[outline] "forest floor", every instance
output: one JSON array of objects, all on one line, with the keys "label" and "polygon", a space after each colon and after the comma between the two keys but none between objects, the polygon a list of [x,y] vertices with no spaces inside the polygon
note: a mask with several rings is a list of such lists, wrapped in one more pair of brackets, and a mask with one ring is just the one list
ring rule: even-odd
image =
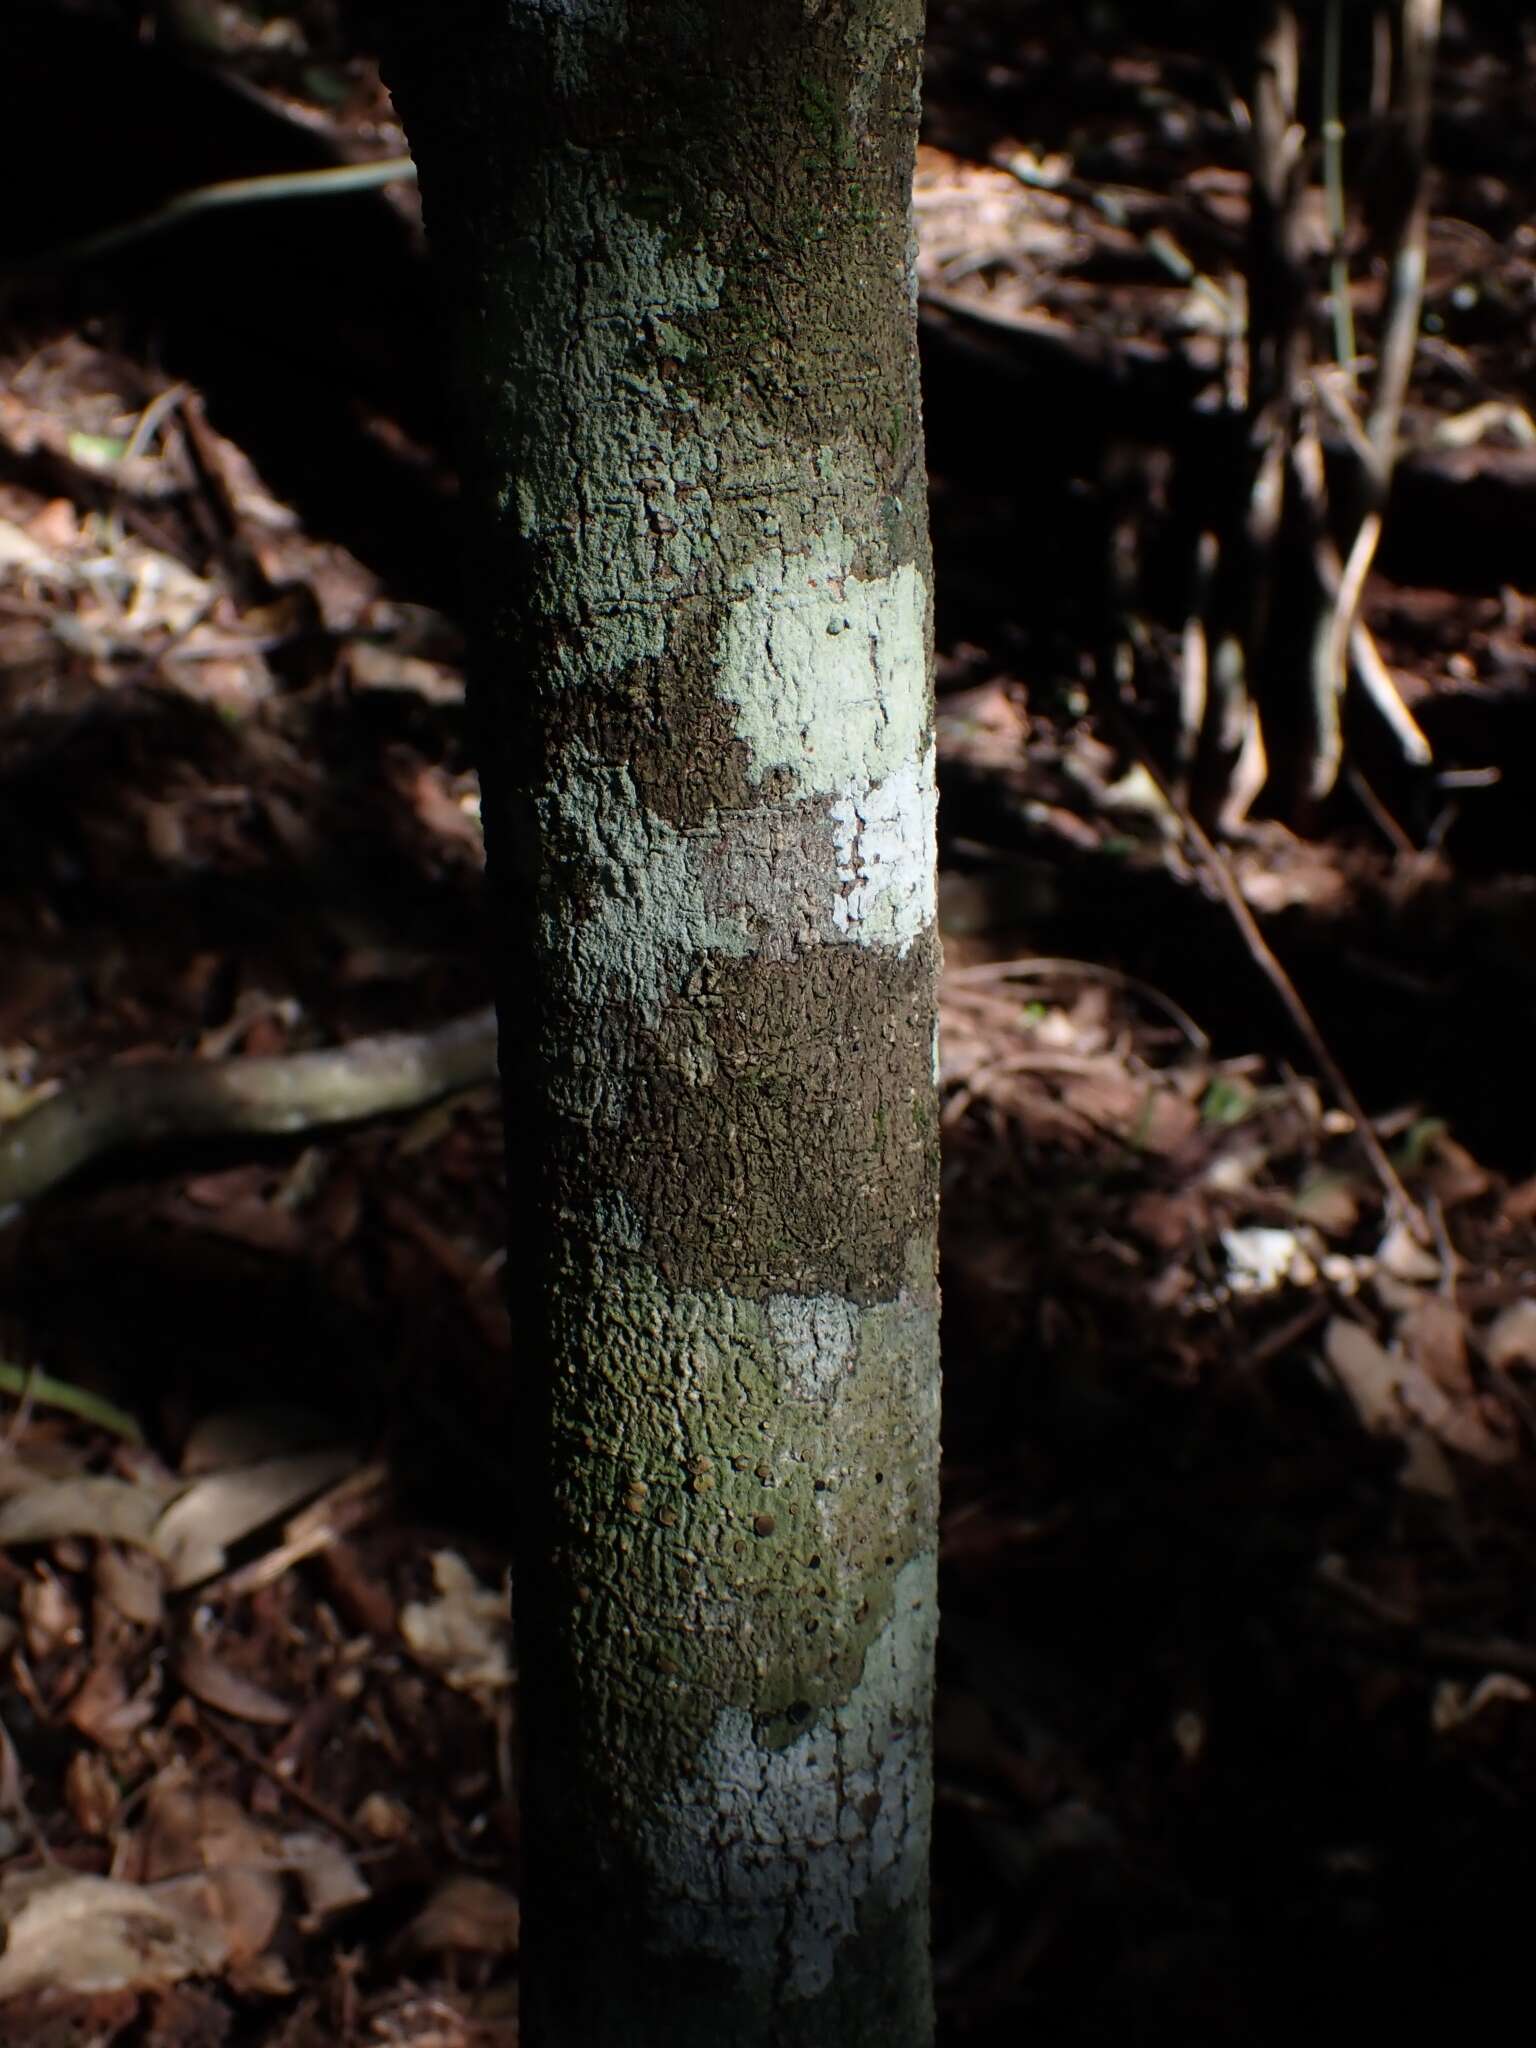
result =
[{"label": "forest floor", "polygon": [[[1352,779],[1303,834],[1262,818],[1207,858],[1146,772],[1166,737],[1188,576],[1178,509],[1217,355],[1199,289],[1169,272],[1160,230],[1221,286],[1247,202],[1220,38],[1143,40],[1134,7],[933,0],[927,131],[917,182],[941,687],[946,1474],[935,1901],[943,2041],[1274,2043],[1445,2021],[1481,2030],[1523,1986],[1536,1790],[1536,756],[1536,460],[1526,436],[1536,337],[1536,74],[1519,22],[1451,23],[1438,90],[1428,296],[1402,475],[1365,613],[1436,758],[1411,774],[1366,713],[1351,713]],[[520,1358],[504,1305],[499,1102],[491,1082],[340,1133],[122,1150],[0,1221],[0,2041],[282,2048],[515,2041],[518,1831],[508,1764],[516,1696],[500,1549],[512,1471],[498,1426]],[[4,86],[0,167],[34,198],[0,307],[0,1120],[98,1069],[295,1050],[439,1024],[489,1000],[479,804],[466,749],[448,469],[413,188],[226,212],[57,273],[14,265],[206,181],[398,151],[387,99],[322,0],[255,17],[220,8],[221,52],[121,34],[149,10],[36,3]],[[1156,653],[1121,726],[1096,713],[1107,552],[1132,506],[1139,534],[1141,643]],[[1357,1104],[1295,1032],[1233,901],[1276,953]],[[1454,449],[1442,426],[1483,407],[1477,434]]]}]

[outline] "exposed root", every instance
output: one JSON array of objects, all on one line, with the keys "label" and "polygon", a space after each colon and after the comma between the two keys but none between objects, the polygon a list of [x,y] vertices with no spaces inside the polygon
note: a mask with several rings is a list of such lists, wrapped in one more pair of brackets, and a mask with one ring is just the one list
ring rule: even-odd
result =
[{"label": "exposed root", "polygon": [[450,1093],[496,1078],[495,1013],[488,1007],[429,1032],[383,1034],[336,1047],[283,1056],[171,1061],[99,1068],[0,1128],[0,1218],[49,1191],[89,1163],[114,1150],[183,1138],[245,1134],[288,1134],[409,1110]]}]

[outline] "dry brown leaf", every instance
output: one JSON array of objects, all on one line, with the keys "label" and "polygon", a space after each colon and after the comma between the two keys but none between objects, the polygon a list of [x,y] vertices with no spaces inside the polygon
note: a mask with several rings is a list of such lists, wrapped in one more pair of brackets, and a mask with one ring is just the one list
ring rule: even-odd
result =
[{"label": "dry brown leaf", "polygon": [[1367,1430],[1378,1434],[1400,1430],[1403,1418],[1398,1398],[1404,1363],[1389,1353],[1360,1324],[1336,1315],[1326,1326],[1323,1337],[1324,1355]]},{"label": "dry brown leaf", "polygon": [[1470,1200],[1475,1200],[1486,1194],[1492,1183],[1490,1175],[1465,1148],[1443,1132],[1435,1140],[1427,1167],[1427,1179],[1443,1210],[1448,1210]]},{"label": "dry brown leaf", "polygon": [[1403,1222],[1399,1221],[1390,1226],[1377,1249],[1376,1260],[1382,1271],[1398,1280],[1410,1283],[1436,1283],[1442,1276],[1442,1267],[1439,1258],[1422,1246]]},{"label": "dry brown leaf", "polygon": [[138,1693],[130,1695],[122,1667],[115,1663],[94,1663],[69,1702],[66,1719],[80,1734],[103,1749],[112,1750],[154,1718],[160,1685],[159,1669],[153,1669]]},{"label": "dry brown leaf", "polygon": [[304,1894],[306,1910],[300,1925],[306,1931],[313,1931],[331,1917],[370,1898],[371,1889],[351,1857],[331,1836],[312,1831],[296,1831],[283,1837],[280,1848],[283,1869],[297,1880]]},{"label": "dry brown leaf", "polygon": [[107,1603],[125,1621],[144,1628],[159,1628],[164,1612],[164,1569],[161,1561],[143,1548],[122,1548],[109,1544],[101,1546],[94,1564],[94,1581],[97,1598]]},{"label": "dry brown leaf", "polygon": [[[1443,1445],[1486,1463],[1506,1463],[1514,1453],[1514,1436],[1501,1417],[1486,1413],[1470,1388],[1453,1397],[1416,1361],[1385,1348],[1359,1324],[1335,1316],[1324,1331],[1324,1355],[1356,1409],[1364,1427],[1376,1434],[1395,1433],[1409,1442],[1411,1463],[1413,1440],[1410,1416]],[[1412,1477],[1406,1471],[1402,1481],[1419,1490],[1441,1492],[1439,1476],[1428,1472],[1422,1451]]]},{"label": "dry brown leaf", "polygon": [[1536,1365],[1536,1300],[1522,1299],[1511,1304],[1497,1315],[1483,1335],[1481,1349],[1490,1366],[1497,1370],[1506,1370],[1516,1365]]},{"label": "dry brown leaf", "polygon": [[273,1866],[273,1838],[228,1793],[200,1788],[180,1763],[161,1772],[152,1783],[147,1794],[145,1825],[138,1845],[144,1879],[163,1879],[192,1871],[249,1864],[260,1868]]},{"label": "dry brown leaf", "polygon": [[54,1541],[67,1536],[83,1536],[153,1546],[155,1525],[164,1511],[171,1490],[165,1486],[101,1476],[74,1476],[27,1487],[0,1503],[0,1546]]},{"label": "dry brown leaf", "polygon": [[1125,1218],[1131,1231],[1158,1250],[1167,1253],[1185,1246],[1202,1234],[1209,1220],[1209,1206],[1199,1188],[1187,1188],[1173,1193],[1147,1188],[1133,1197]]},{"label": "dry brown leaf", "polygon": [[1397,1322],[1397,1336],[1409,1356],[1447,1393],[1458,1394],[1470,1391],[1473,1383],[1468,1362],[1465,1320],[1453,1302],[1438,1296],[1429,1296]]},{"label": "dry brown leaf", "polygon": [[227,1565],[227,1547],[274,1521],[350,1471],[359,1462],[353,1450],[336,1448],[268,1459],[241,1469],[216,1472],[194,1482],[161,1515],[153,1531],[154,1546],[167,1562],[172,1590],[183,1590],[221,1572]]},{"label": "dry brown leaf", "polygon": [[98,1837],[107,1835],[119,1810],[120,1798],[116,1776],[104,1757],[96,1750],[80,1749],[71,1757],[64,1776],[64,1796],[72,1818],[85,1835]]},{"label": "dry brown leaf", "polygon": [[1444,1449],[1427,1430],[1410,1426],[1405,1433],[1406,1455],[1397,1475],[1399,1483],[1406,1491],[1448,1503],[1459,1500],[1460,1489]]},{"label": "dry brown leaf", "polygon": [[484,1697],[503,1691],[511,1683],[510,1618],[506,1595],[481,1585],[461,1556],[446,1550],[433,1554],[432,1563],[439,1596],[435,1601],[407,1603],[400,1612],[400,1633],[415,1658],[456,1689]]},{"label": "dry brown leaf", "polygon": [[267,1726],[284,1726],[292,1720],[297,1709],[256,1681],[234,1670],[205,1645],[190,1641],[179,1650],[175,1662],[175,1674],[185,1689],[203,1704],[239,1720]]},{"label": "dry brown leaf", "polygon": [[268,1949],[282,1922],[284,1899],[280,1876],[274,1871],[254,1864],[234,1864],[209,1871],[201,1881],[205,1910],[223,1932],[230,1964],[247,1964]]},{"label": "dry brown leaf", "polygon": [[1360,1190],[1357,1184],[1346,1176],[1331,1172],[1318,1171],[1303,1178],[1294,1200],[1294,1214],[1301,1220],[1330,1236],[1346,1236],[1355,1228],[1360,1208]]},{"label": "dry brown leaf", "polygon": [[257,1822],[228,1794],[199,1789],[182,1770],[163,1773],[151,1788],[140,1852],[144,1877],[161,1879],[199,1871],[220,1879],[212,1907],[231,1927],[231,1951],[239,1961],[256,1956],[271,1941],[282,1905],[278,1876],[293,1875],[306,1896],[305,1929],[369,1897],[371,1890],[346,1851],[332,1838],[317,1831],[297,1831],[283,1836]]},{"label": "dry brown leaf", "polygon": [[404,1839],[411,1833],[413,1824],[412,1815],[404,1802],[380,1791],[374,1791],[365,1796],[358,1806],[354,1819],[357,1827],[378,1842],[392,1842]]},{"label": "dry brown leaf", "polygon": [[41,1662],[65,1647],[78,1648],[85,1640],[81,1611],[58,1575],[45,1565],[39,1564],[21,1587],[19,1601],[24,1638],[29,1656],[36,1662]]},{"label": "dry brown leaf", "polygon": [[444,664],[399,652],[393,647],[359,639],[349,643],[345,656],[348,680],[353,690],[416,694],[429,704],[456,705],[464,701],[465,687],[462,675]]},{"label": "dry brown leaf", "polygon": [[402,1934],[403,1944],[420,1953],[433,1954],[456,1952],[486,1955],[507,1955],[517,1952],[520,1938],[520,1908],[517,1896],[502,1886],[472,1874],[458,1873],[443,1881]]},{"label": "dry brown leaf", "polygon": [[191,1976],[216,1974],[229,1954],[223,1930],[181,1891],[50,1869],[0,1877],[0,1928],[5,1940],[0,1958],[0,2001],[42,1989],[80,1994],[159,1988]]}]

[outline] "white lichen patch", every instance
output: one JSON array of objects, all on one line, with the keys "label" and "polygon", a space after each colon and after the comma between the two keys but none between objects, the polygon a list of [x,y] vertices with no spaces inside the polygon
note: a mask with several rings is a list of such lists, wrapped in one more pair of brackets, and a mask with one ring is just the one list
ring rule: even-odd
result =
[{"label": "white lichen patch", "polygon": [[926,680],[926,584],[914,564],[902,564],[887,577],[861,579],[851,572],[848,540],[835,523],[811,551],[764,554],[752,564],[732,602],[718,648],[721,695],[734,707],[736,732],[748,745],[753,776],[787,772],[798,792],[831,799],[837,858],[837,893],[831,916],[839,938],[903,951],[935,921],[936,783]]},{"label": "white lichen patch", "polygon": [[[573,996],[596,1009],[621,1004],[655,1027],[704,961],[712,957],[787,962],[815,946],[851,942],[905,949],[933,922],[936,800],[931,747],[919,762],[905,764],[880,782],[830,804],[814,797],[772,799],[683,830],[645,808],[628,767],[569,753],[560,783],[537,799],[547,861],[554,872],[581,876],[582,903],[565,939]],[[712,1054],[701,1040],[687,1049],[697,1083],[713,1078]],[[550,915],[564,919],[563,896]]]},{"label": "white lichen patch", "polygon": [[753,774],[760,780],[774,770],[787,770],[804,792],[837,797],[855,796],[923,757],[929,726],[925,638],[926,586],[915,564],[902,564],[888,577],[861,580],[850,573],[851,544],[835,522],[812,550],[803,553],[771,552],[756,559],[739,580],[720,642],[721,694],[736,710],[736,731],[749,747]]},{"label": "white lichen patch", "polygon": [[929,1716],[936,1615],[935,1562],[931,1552],[910,1560],[897,1575],[891,1618],[869,1647],[858,1683],[844,1705],[817,1713],[792,1740],[778,1747],[764,1738],[749,1711],[731,1706],[719,1711],[690,1773],[676,1785],[647,1837],[648,1897],[662,1921],[666,1945],[680,1954],[706,1954],[789,1997],[812,1998],[832,1984],[841,1947],[856,1935],[862,1910],[896,1910],[916,1896],[924,1880],[930,1799]]},{"label": "white lichen patch", "polygon": [[765,1304],[771,1334],[781,1362],[784,1386],[795,1399],[820,1400],[835,1395],[855,1356],[860,1312],[853,1303],[834,1295],[803,1296],[785,1294],[769,1296]]},{"label": "white lichen patch", "polygon": [[935,846],[937,811],[936,754],[931,744],[920,759],[903,765],[860,794],[840,796],[832,806],[841,893],[833,906],[833,922],[841,935],[869,945],[885,945],[903,953],[932,924],[935,914]]}]

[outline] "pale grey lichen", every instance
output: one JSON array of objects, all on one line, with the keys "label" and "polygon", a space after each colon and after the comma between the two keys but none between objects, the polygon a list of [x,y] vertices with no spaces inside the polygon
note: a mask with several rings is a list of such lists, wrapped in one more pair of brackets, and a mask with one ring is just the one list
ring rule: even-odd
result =
[{"label": "pale grey lichen", "polygon": [[853,1304],[836,1295],[808,1296],[777,1294],[768,1296],[765,1307],[772,1336],[782,1362],[784,1386],[796,1399],[821,1400],[835,1393],[854,1356],[857,1339],[860,1312]]},{"label": "pale grey lichen", "polygon": [[924,1882],[930,1775],[928,1723],[936,1608],[934,1555],[926,1551],[901,1567],[889,1622],[869,1645],[860,1677],[845,1703],[820,1712],[787,1744],[766,1740],[749,1711],[721,1708],[690,1774],[674,1787],[647,1839],[652,1891],[665,1945],[680,1954],[703,1952],[795,1998],[814,1998],[834,1981],[840,1949],[857,1934],[863,1912],[900,1908]]}]

